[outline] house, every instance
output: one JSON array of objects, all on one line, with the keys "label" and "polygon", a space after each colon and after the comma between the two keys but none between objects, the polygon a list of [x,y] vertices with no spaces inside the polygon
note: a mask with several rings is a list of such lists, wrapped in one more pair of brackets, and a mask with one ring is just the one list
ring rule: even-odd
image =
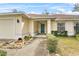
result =
[{"label": "house", "polygon": [[79,33],[79,15],[75,15],[61,14],[54,14],[50,15],[36,14],[30,14],[16,13],[1,13],[0,16],[0,39],[16,39],[20,37],[22,38],[27,35],[29,35],[29,34],[33,36],[38,35],[46,34],[56,31],[58,31],[58,35],[60,31],[62,33],[66,31],[68,33],[65,33],[69,36],[73,36],[77,33]]}]

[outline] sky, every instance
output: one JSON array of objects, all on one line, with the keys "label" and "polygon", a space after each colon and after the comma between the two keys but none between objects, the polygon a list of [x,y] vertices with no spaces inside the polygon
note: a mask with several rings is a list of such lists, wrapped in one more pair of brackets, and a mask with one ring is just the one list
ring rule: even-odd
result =
[{"label": "sky", "polygon": [[[12,12],[13,9],[17,9],[19,11],[24,11],[26,13],[41,14],[44,13],[45,9],[46,10],[50,13],[74,13],[72,11],[74,7],[74,4],[70,3],[0,3],[0,13],[11,12]],[[77,13],[79,12],[74,12]]]}]

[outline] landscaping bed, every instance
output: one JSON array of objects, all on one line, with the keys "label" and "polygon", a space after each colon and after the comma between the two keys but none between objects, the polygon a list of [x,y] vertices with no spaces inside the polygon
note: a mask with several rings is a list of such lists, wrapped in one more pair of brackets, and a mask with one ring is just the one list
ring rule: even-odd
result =
[{"label": "landscaping bed", "polygon": [[5,40],[1,40],[0,43],[0,48],[5,49],[19,49],[23,47],[25,46],[23,45],[30,44],[28,43],[32,42],[33,38],[32,40],[31,34],[30,36],[25,36],[24,39],[20,38],[17,39],[19,40],[14,41],[10,41],[10,40],[6,42]]}]

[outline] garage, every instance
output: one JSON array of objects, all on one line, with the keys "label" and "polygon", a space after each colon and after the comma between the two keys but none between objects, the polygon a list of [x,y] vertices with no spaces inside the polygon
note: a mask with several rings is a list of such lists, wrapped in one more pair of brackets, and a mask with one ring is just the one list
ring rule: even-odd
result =
[{"label": "garage", "polygon": [[10,39],[14,37],[14,29],[13,20],[11,19],[0,19],[0,39]]}]

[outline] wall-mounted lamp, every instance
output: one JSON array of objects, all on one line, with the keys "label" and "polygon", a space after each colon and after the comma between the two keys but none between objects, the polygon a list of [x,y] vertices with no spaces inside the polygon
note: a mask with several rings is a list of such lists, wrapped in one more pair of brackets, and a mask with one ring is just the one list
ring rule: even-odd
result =
[{"label": "wall-mounted lamp", "polygon": [[17,21],[18,24],[20,22],[18,18]]}]

